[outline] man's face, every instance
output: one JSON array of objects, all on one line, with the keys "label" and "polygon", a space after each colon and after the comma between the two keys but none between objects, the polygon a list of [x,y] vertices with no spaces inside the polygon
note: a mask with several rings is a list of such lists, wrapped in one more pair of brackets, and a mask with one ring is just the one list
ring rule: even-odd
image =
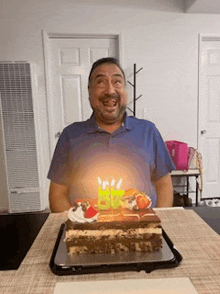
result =
[{"label": "man's face", "polygon": [[123,74],[117,65],[113,64],[104,63],[96,68],[92,73],[90,82],[89,87],[89,98],[91,106],[95,114],[96,120],[101,123],[108,124],[113,124],[121,120],[125,111],[128,97],[125,85],[125,82]]}]

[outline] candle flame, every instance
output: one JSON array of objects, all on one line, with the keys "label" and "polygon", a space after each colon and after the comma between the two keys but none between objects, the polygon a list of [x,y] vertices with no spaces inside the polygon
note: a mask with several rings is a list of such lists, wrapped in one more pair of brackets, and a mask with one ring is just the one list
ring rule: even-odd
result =
[{"label": "candle flame", "polygon": [[111,182],[111,186],[114,186],[115,184],[115,179],[113,178]]},{"label": "candle flame", "polygon": [[118,183],[116,187],[118,189],[120,189],[120,187],[122,183],[122,178],[121,178]]},{"label": "candle flame", "polygon": [[[124,194],[124,190],[120,190],[120,187],[122,183],[122,179],[120,179],[116,187],[116,189],[114,188],[115,184],[115,180],[114,177],[111,181],[105,180],[102,181],[100,177],[98,177],[99,188],[98,189],[98,207],[101,209],[109,209],[110,207],[114,209],[116,209],[121,205],[121,198],[122,198]],[[110,181],[110,185],[109,183]]]},{"label": "candle flame", "polygon": [[97,178],[98,180],[99,185],[103,184],[102,183],[101,179],[100,178],[100,177]]},{"label": "candle flame", "polygon": [[[102,186],[103,191],[104,189],[105,191],[106,187],[111,187],[109,186],[113,187],[115,186],[115,182],[116,182],[114,178],[112,179],[110,183],[109,182],[108,180],[104,180],[102,181],[100,177],[97,177],[99,185]],[[122,182],[122,177],[118,182],[116,186],[116,189],[119,190],[121,186]]]}]

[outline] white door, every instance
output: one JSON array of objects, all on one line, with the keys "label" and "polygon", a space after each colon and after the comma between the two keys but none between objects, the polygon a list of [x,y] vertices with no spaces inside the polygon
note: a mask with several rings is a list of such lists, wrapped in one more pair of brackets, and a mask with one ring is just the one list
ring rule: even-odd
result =
[{"label": "white door", "polygon": [[200,40],[200,60],[199,83],[199,128],[198,141],[199,143],[198,148],[202,155],[203,159],[204,174],[203,177],[203,190],[202,197],[205,198],[220,197],[220,37],[216,38],[203,36]]},{"label": "white door", "polygon": [[47,57],[48,61],[48,81],[47,86],[49,87],[48,98],[50,138],[51,155],[53,153],[57,140],[64,127],[74,122],[88,119],[92,113],[88,98],[88,76],[93,62],[100,58],[109,56],[118,58],[118,41],[117,37],[110,37],[93,38],[58,38],[50,37],[48,43]]}]

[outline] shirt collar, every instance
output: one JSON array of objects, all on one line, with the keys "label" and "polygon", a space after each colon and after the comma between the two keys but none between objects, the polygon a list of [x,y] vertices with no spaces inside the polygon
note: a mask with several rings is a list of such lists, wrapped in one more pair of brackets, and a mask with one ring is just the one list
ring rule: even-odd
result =
[{"label": "shirt collar", "polygon": [[[95,121],[95,118],[94,111],[91,116],[87,121],[88,125],[88,133],[93,133],[102,131]],[[120,131],[132,130],[133,128],[133,126],[131,122],[131,119],[128,115],[127,117],[127,113],[125,111],[124,119],[122,125],[122,127],[117,131],[122,130]]]}]

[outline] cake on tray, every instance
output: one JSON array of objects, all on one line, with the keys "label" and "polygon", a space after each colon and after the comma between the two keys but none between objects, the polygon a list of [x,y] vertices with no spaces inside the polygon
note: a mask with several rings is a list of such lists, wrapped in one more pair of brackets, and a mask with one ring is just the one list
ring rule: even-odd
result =
[{"label": "cake on tray", "polygon": [[162,231],[161,222],[159,218],[150,206],[151,203],[148,196],[140,193],[129,190],[123,197],[120,207],[114,209],[100,210],[95,203],[93,204],[89,201],[82,201],[76,202],[74,206],[68,211],[68,219],[66,222],[66,233],[65,240],[69,255],[79,254],[107,254],[114,254],[120,252],[152,252],[158,250],[162,247]]}]

